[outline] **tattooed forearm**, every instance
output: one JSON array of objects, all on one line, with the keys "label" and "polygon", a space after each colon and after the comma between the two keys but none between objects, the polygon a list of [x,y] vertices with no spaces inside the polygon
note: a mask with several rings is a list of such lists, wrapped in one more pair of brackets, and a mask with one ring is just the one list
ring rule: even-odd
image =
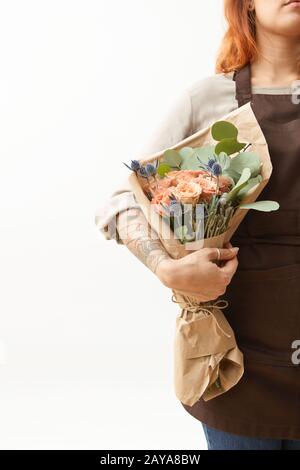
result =
[{"label": "tattooed forearm", "polygon": [[119,235],[123,242],[132,253],[146,266],[153,272],[156,273],[157,267],[162,261],[170,258],[156,234],[151,228],[141,210],[137,209],[130,209],[119,214],[117,223]]},{"label": "tattooed forearm", "polygon": [[164,260],[169,258],[168,254],[164,251],[160,242],[159,241],[151,240],[146,238],[140,237],[139,239],[135,239],[130,240],[127,244],[128,249],[153,272],[156,273],[157,268],[160,263]]}]

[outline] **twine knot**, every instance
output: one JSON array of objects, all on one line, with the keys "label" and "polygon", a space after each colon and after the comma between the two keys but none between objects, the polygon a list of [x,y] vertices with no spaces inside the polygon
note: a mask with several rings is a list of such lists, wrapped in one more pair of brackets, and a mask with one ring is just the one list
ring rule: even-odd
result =
[{"label": "twine knot", "polygon": [[[226,308],[230,304],[226,300],[222,299],[218,299],[217,301],[213,302],[201,302],[182,295],[180,294],[176,294],[173,290],[172,301],[175,303],[179,304],[182,309],[182,313],[189,312],[197,314],[198,313],[204,314],[206,316],[212,315],[216,322],[218,327],[223,333],[223,334],[229,338],[232,336],[225,332],[223,328],[219,324],[213,313],[213,309],[219,309],[221,310]],[[180,297],[180,300],[177,300],[176,295]]]}]

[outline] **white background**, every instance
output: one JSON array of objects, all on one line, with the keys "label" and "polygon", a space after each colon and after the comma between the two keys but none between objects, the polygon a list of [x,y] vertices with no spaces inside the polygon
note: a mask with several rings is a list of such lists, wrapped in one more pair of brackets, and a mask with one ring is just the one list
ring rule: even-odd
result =
[{"label": "white background", "polygon": [[1,2],[0,27],[0,142],[1,158],[0,181],[1,234],[0,253],[0,445],[2,449],[202,449],[206,447],[200,422],[189,415],[175,397],[172,380],[173,336],[178,307],[171,302],[170,292],[139,262],[125,248],[103,238],[94,225],[94,213],[124,171],[121,161],[128,161],[143,144],[185,86],[214,72],[216,54],[224,29],[221,0],[200,1],[196,0],[18,0]]}]

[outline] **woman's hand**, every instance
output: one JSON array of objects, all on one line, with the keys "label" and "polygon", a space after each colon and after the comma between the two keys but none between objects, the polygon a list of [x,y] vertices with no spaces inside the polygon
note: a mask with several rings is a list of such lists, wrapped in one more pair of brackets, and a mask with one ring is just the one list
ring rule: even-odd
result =
[{"label": "woman's hand", "polygon": [[203,302],[213,300],[224,294],[228,285],[237,269],[238,263],[237,256],[238,248],[233,248],[229,242],[224,249],[220,249],[220,261],[223,260],[222,267],[213,262],[217,260],[218,253],[216,248],[204,248],[194,252],[178,260],[174,260],[170,258],[162,260],[158,266],[156,273],[163,284],[170,288],[181,292],[187,295],[189,294]]},{"label": "woman's hand", "polygon": [[129,250],[153,272],[157,275],[161,282],[166,286],[186,294],[195,297],[201,301],[207,301],[215,299],[225,293],[227,285],[229,284],[238,266],[237,255],[238,248],[233,248],[229,242],[224,249],[220,249],[220,261],[223,260],[223,265],[219,266],[215,263],[218,253],[216,248],[205,248],[194,252],[178,260],[173,260],[166,251],[155,233],[151,228],[140,209],[130,209],[119,214],[118,219],[118,229],[120,237]]}]

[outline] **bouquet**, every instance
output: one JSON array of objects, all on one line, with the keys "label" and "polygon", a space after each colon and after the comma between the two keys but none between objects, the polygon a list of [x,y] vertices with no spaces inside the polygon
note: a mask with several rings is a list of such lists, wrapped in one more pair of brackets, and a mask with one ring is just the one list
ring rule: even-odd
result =
[{"label": "bouquet", "polygon": [[[240,108],[223,119],[213,123],[211,127],[200,131],[174,146],[143,160],[132,160],[129,165],[125,164],[132,172],[130,182],[134,193],[149,223],[158,235],[170,256],[177,259],[206,246],[220,248],[228,242],[249,209],[268,212],[279,209],[279,204],[275,201],[255,201],[269,179],[272,169],[270,158],[265,140],[249,104]],[[226,301],[219,299],[213,302],[200,302],[191,295],[173,290],[172,300],[180,305],[181,312],[176,319],[175,352],[174,374],[176,395],[185,405],[192,405],[201,398],[209,400],[227,391],[239,381],[244,372],[243,356],[236,343],[234,333],[222,312],[228,305]],[[239,122],[242,113],[245,120]],[[243,133],[243,142],[238,136]],[[245,122],[249,123],[245,130]]]}]

